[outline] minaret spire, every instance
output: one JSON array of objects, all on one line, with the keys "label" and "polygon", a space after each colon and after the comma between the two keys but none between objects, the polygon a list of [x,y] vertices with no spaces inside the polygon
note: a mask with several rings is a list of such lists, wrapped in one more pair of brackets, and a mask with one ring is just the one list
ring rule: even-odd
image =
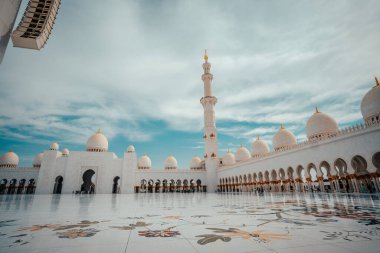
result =
[{"label": "minaret spire", "polygon": [[204,95],[200,101],[204,109],[204,133],[203,137],[204,141],[204,152],[205,162],[207,173],[207,182],[208,192],[215,192],[217,184],[217,178],[216,169],[218,165],[218,144],[217,139],[218,139],[215,116],[215,105],[217,102],[217,98],[213,96],[212,89],[212,84],[213,76],[210,71],[212,66],[208,60],[209,59],[207,50],[205,50],[204,59],[205,61],[202,66],[204,71],[202,75],[202,79],[204,83]]}]

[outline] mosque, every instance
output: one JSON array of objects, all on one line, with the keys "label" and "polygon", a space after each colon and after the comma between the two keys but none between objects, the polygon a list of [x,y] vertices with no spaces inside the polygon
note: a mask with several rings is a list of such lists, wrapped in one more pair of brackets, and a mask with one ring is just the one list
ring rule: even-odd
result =
[{"label": "mosque", "polygon": [[58,143],[52,143],[49,149],[35,156],[32,167],[20,168],[18,155],[11,150],[0,157],[0,194],[20,194],[101,193],[123,193],[144,192],[148,193],[171,192],[249,192],[260,191],[283,192],[321,191],[336,192],[380,192],[380,82],[376,79],[375,85],[364,96],[361,103],[361,111],[364,123],[340,130],[337,123],[331,116],[316,109],[306,123],[307,141],[297,143],[295,135],[282,125],[272,139],[273,150],[269,149],[268,143],[258,137],[252,144],[250,150],[242,146],[233,153],[229,151],[222,157],[218,152],[218,136],[215,117],[215,106],[218,100],[213,96],[211,66],[206,52],[204,58],[203,69],[204,95],[200,101],[204,110],[204,159],[195,156],[190,160],[189,169],[179,171],[177,160],[173,155],[166,158],[164,168],[159,170],[153,169],[151,160],[146,154],[138,158],[135,148],[131,144],[121,158],[110,152],[107,137],[99,130],[88,139],[85,151],[69,151],[67,148],[60,150]]}]

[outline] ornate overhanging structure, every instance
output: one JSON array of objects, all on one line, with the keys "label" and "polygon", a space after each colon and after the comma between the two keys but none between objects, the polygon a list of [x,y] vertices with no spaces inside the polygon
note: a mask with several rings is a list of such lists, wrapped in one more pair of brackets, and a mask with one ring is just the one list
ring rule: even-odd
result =
[{"label": "ornate overhanging structure", "polygon": [[61,0],[30,0],[25,11],[23,17],[18,26],[11,36],[14,46],[17,47],[33,49],[39,50],[44,47],[48,39],[53,28],[54,23],[57,15]]}]

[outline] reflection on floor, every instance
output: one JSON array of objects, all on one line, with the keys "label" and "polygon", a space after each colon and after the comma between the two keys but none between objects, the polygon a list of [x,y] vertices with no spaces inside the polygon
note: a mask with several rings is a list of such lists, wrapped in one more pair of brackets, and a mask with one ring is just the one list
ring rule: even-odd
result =
[{"label": "reflection on floor", "polygon": [[83,196],[67,195],[8,195],[0,196],[0,252],[159,252],[288,252],[379,252],[380,242],[380,204],[379,195],[313,194],[269,194],[265,195],[245,194],[209,194],[201,193],[189,194],[173,193],[169,194],[103,195],[87,195]]}]

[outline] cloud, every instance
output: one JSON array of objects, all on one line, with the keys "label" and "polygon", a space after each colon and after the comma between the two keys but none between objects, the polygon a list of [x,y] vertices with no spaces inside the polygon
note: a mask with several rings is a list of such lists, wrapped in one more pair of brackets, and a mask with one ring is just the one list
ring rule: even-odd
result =
[{"label": "cloud", "polygon": [[[262,135],[269,141],[281,122],[303,139],[305,123],[316,107],[336,118],[342,127],[361,120],[360,103],[362,97],[373,84],[373,75],[379,75],[380,63],[375,55],[380,43],[380,36],[377,30],[380,25],[379,6],[377,1],[354,2],[350,1],[239,1],[232,3],[228,1],[115,1],[111,4],[87,0],[87,1],[63,1],[52,35],[45,48],[39,52],[9,47],[0,69],[0,138],[27,142],[55,140],[68,143],[83,144],[96,129],[101,128],[110,140],[121,136],[132,142],[153,143],[158,136],[175,131],[186,133],[202,132],[203,110],[198,100],[203,96],[202,70],[202,51],[208,48],[214,76],[213,90],[218,99],[216,115],[222,145],[225,138],[235,143]],[[158,127],[150,122],[163,122],[163,127]]]}]

